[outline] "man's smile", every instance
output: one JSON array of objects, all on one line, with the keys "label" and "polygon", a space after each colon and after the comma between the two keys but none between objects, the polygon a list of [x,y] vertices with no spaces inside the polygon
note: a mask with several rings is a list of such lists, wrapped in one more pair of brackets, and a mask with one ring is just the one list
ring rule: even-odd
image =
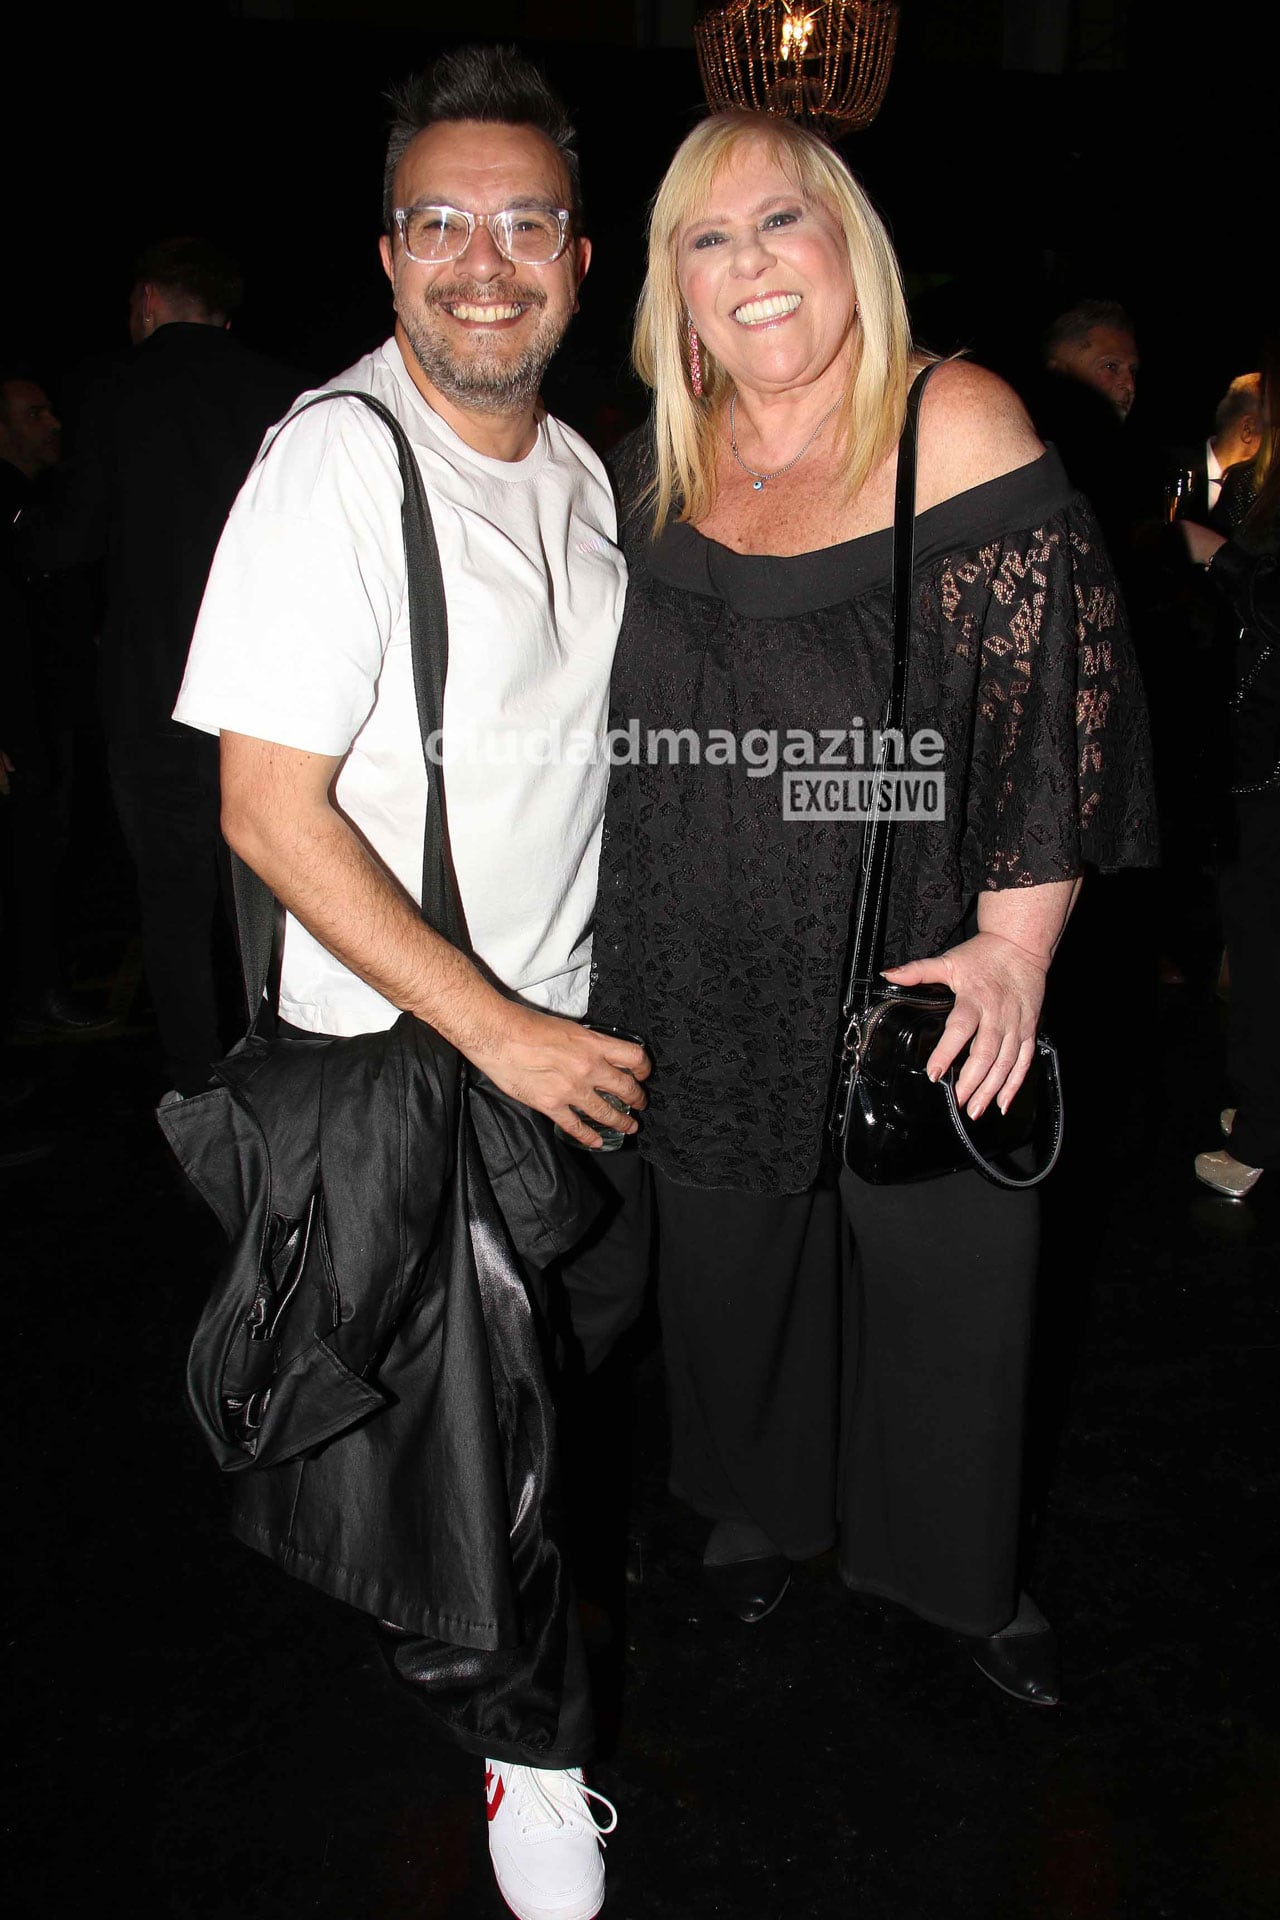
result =
[{"label": "man's smile", "polygon": [[441,311],[464,329],[488,331],[515,327],[532,308],[540,308],[545,305],[545,297],[539,297],[535,291],[527,288],[511,288],[489,295],[469,289],[465,291],[445,288],[428,293],[428,303]]},{"label": "man's smile", "polygon": [[528,309],[521,303],[442,303],[446,311],[456,320],[465,324],[493,325],[517,321]]}]

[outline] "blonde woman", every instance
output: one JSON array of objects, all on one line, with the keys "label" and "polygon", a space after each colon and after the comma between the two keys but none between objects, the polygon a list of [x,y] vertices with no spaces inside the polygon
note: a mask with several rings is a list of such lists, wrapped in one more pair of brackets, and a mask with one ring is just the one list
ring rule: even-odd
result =
[{"label": "blonde woman", "polygon": [[[856,772],[886,702],[890,673],[889,578],[896,450],[910,380],[928,357],[913,351],[897,265],[880,220],[838,156],[810,133],[760,115],[709,118],[678,150],[654,204],[634,360],[654,395],[651,427],[626,451],[621,468],[631,589],[614,671],[612,724],[637,744],[612,773],[601,878],[592,1015],[643,1034],[655,1065],[632,1179],[656,1217],[676,1492],[712,1523],[704,1565],[719,1598],[744,1620],[759,1620],[783,1597],[791,1564],[838,1543],[843,1579],[963,1635],[986,1674],[1022,1700],[1050,1705],[1058,1696],[1054,1635],[1020,1588],[1018,1524],[1024,1407],[1037,1237],[1036,1200],[964,1174],[906,1187],[871,1187],[826,1166],[824,1127],[861,836],[853,820],[783,816],[782,769],[797,762]],[[957,1090],[971,1114],[1011,1098],[1028,1064],[1049,965],[1087,859],[1108,867],[1150,857],[1145,725],[1112,576],[1090,515],[1006,386],[976,366],[936,366],[922,405],[909,737],[945,783],[945,818],[899,829],[889,935],[894,981],[945,983],[956,1005],[930,1067],[935,1076],[968,1047]],[[840,1283],[846,1220],[857,1251],[851,1282]]]}]

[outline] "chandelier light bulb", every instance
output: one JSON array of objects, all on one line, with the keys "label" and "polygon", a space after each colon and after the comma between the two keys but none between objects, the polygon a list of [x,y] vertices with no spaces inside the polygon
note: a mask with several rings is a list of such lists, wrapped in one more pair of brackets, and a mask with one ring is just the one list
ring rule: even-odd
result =
[{"label": "chandelier light bulb", "polygon": [[768,0],[725,0],[706,9],[695,24],[695,43],[705,95],[713,111],[740,107],[789,117],[816,127],[835,138],[867,127],[878,113],[886,91],[894,57],[900,8],[898,0]]}]

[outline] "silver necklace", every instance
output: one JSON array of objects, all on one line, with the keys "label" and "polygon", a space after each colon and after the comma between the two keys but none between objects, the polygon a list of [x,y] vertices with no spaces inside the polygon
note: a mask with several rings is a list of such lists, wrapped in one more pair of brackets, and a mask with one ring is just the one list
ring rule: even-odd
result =
[{"label": "silver necklace", "polygon": [[770,472],[760,473],[748,466],[741,456],[737,445],[735,420],[736,392],[730,398],[730,440],[732,454],[739,467],[752,478],[753,490],[761,491],[766,482],[781,476],[798,464],[810,448],[820,432],[839,406],[839,401],[824,415],[797,454],[784,465]]}]

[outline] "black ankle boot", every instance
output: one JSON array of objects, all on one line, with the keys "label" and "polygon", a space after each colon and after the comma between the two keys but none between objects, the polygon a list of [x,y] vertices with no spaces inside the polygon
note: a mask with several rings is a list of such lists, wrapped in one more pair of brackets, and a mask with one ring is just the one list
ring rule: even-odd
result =
[{"label": "black ankle boot", "polygon": [[962,1640],[982,1674],[1016,1700],[1039,1706],[1055,1706],[1061,1698],[1057,1637],[1029,1595],[1022,1593],[1017,1614],[1007,1627],[992,1636],[962,1636]]},{"label": "black ankle boot", "polygon": [[778,1552],[766,1535],[750,1524],[720,1521],[713,1529],[704,1555],[703,1572],[707,1587],[725,1610],[746,1624],[755,1624],[773,1611],[784,1596],[790,1581],[790,1562]]}]

